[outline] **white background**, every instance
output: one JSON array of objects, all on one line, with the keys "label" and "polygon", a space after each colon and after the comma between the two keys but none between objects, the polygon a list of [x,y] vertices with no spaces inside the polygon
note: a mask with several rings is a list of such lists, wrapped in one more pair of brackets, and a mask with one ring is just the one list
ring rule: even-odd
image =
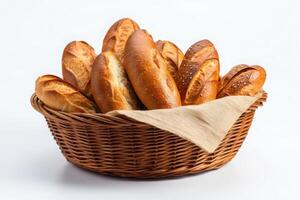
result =
[{"label": "white background", "polygon": [[[0,150],[1,154],[0,165],[0,199],[155,199],[300,199],[300,134],[299,127],[300,111],[299,107],[300,39],[300,8],[299,1],[264,1],[260,0],[242,1],[174,1],[109,1],[4,1],[0,0],[0,93]],[[234,65],[242,63],[263,65],[269,74],[264,88],[269,94],[268,102],[258,111],[246,141],[233,161],[221,169],[203,174],[168,180],[150,181],[140,181],[107,177],[88,172],[75,167],[65,161],[50,133],[42,116],[31,108],[29,100],[34,90],[34,81],[40,75],[47,73],[61,75],[61,57],[64,46],[72,40],[85,40],[99,52],[104,35],[112,23],[122,17],[131,17],[152,34],[155,39],[171,40],[185,51],[194,42],[206,38],[210,39],[218,49],[221,61],[222,75]]]}]

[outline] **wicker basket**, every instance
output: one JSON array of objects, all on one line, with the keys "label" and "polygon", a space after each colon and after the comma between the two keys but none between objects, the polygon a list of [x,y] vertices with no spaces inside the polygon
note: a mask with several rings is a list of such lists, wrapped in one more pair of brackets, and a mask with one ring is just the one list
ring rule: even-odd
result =
[{"label": "wicker basket", "polygon": [[242,114],[232,127],[214,153],[207,153],[194,144],[179,137],[173,134],[159,129],[150,125],[124,117],[116,117],[103,114],[74,114],[61,112],[53,110],[44,105],[34,93],[31,99],[32,106],[39,112],[44,115],[51,131],[64,156],[67,160],[75,165],[85,169],[104,174],[124,177],[147,178],[156,178],[177,176],[197,173],[219,168],[231,160],[236,154],[243,142],[251,125],[255,112],[256,108],[266,101],[267,95],[265,92],[260,99],[259,99]]}]

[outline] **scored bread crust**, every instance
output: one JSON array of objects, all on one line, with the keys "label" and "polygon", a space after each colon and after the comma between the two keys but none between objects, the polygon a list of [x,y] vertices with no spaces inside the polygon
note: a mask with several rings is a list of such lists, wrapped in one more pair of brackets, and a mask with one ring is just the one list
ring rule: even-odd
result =
[{"label": "scored bread crust", "polygon": [[183,59],[184,55],[180,49],[173,43],[169,41],[166,41],[158,40],[156,43],[158,49],[164,59],[166,60],[167,66],[174,80],[176,81],[177,77],[178,70]]},{"label": "scored bread crust", "polygon": [[195,105],[203,103],[211,100],[216,98],[217,93],[220,67],[219,66],[219,57],[217,51],[212,43],[208,40],[202,40],[192,45],[187,51],[182,62],[178,72],[177,80],[177,84],[181,97],[182,103],[185,105]]},{"label": "scored bread crust", "polygon": [[70,84],[66,82],[60,78],[52,75],[46,75],[39,77],[36,81],[36,85],[35,90],[36,94],[41,101],[45,104],[53,109],[60,111],[67,112],[93,113],[97,112],[96,111],[96,107],[93,102],[88,99],[75,88]]},{"label": "scored bread crust", "polygon": [[105,113],[114,110],[134,110],[139,109],[139,103],[137,98],[135,94],[129,81],[124,68],[114,53],[107,51],[109,52],[102,52],[96,59],[93,66],[92,71],[91,87],[93,96],[96,103],[102,112]]},{"label": "scored bread crust", "polygon": [[209,59],[204,62],[201,66],[201,67],[192,79],[189,85],[186,93],[186,97],[184,100],[184,104],[186,105],[199,104],[207,102],[212,100],[216,98],[217,94],[218,82],[219,76],[218,69],[219,65],[219,61],[216,59]]},{"label": "scored bread crust", "polygon": [[139,25],[136,22],[129,18],[123,18],[114,23],[110,28],[106,34],[103,41],[102,52],[109,51],[111,51],[116,54],[116,55],[121,62],[123,60],[124,52],[124,51],[127,40],[134,31],[140,29]]},{"label": "scored bread crust", "polygon": [[72,41],[65,47],[62,58],[62,71],[64,80],[72,85],[88,97],[92,96],[91,95],[90,86],[90,79],[91,67],[93,63],[96,56],[94,49],[87,43],[83,41]]},{"label": "scored bread crust", "polygon": [[243,64],[241,64],[234,67],[225,75],[221,78],[218,94],[218,98],[231,95],[242,95],[253,96],[259,92],[261,90],[266,78],[266,73],[264,69],[260,66],[256,65],[250,66]]},{"label": "scored bread crust", "polygon": [[142,102],[148,109],[152,109],[171,108],[176,107],[181,105],[180,97],[175,82],[167,68],[166,62],[157,49],[155,44],[151,36],[144,30],[136,30],[131,36],[128,40],[125,49],[124,64],[126,71],[135,91],[139,98]]}]

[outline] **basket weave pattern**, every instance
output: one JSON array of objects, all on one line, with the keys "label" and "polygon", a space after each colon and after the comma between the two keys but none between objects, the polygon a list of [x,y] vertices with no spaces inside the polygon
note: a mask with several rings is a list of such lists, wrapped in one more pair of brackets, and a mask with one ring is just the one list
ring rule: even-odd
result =
[{"label": "basket weave pattern", "polygon": [[70,162],[77,166],[99,173],[125,177],[146,178],[156,178],[177,176],[197,173],[219,168],[228,162],[234,157],[241,146],[247,134],[252,122],[257,107],[261,105],[268,98],[265,92],[262,97],[255,102],[235,123],[214,153],[207,153],[194,144],[179,137],[173,134],[144,123],[136,121],[126,117],[122,117],[110,116],[102,114],[78,114],[66,113],[53,110],[44,105],[34,93],[31,99],[32,106],[38,111],[44,115],[51,131],[65,158]]}]

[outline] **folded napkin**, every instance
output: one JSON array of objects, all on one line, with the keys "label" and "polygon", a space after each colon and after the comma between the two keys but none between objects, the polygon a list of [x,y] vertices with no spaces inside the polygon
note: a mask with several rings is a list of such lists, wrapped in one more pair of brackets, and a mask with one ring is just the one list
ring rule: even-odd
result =
[{"label": "folded napkin", "polygon": [[108,113],[110,115],[123,115],[127,117],[153,126],[172,133],[193,143],[209,153],[213,153],[218,147],[232,126],[245,111],[257,100],[263,95],[261,93],[254,97],[246,96],[230,96],[214,100],[201,105],[183,106],[171,109],[162,109],[142,111],[119,110]]}]

